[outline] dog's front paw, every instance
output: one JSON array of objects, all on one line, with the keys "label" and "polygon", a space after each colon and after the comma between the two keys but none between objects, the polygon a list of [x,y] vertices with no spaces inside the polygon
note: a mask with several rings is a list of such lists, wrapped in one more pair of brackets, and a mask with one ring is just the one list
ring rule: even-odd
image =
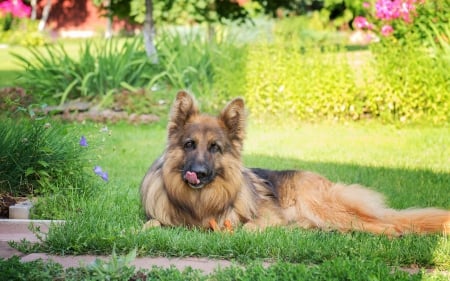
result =
[{"label": "dog's front paw", "polygon": [[155,219],[151,219],[147,221],[143,226],[143,230],[147,230],[151,228],[160,227],[162,226],[161,222]]}]

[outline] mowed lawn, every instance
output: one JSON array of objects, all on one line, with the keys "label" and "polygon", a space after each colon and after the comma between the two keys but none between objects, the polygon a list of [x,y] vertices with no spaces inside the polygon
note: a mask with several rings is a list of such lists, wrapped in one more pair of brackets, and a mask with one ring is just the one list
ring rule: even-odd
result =
[{"label": "mowed lawn", "polygon": [[[397,267],[437,268],[447,274],[450,268],[450,244],[447,237],[440,235],[419,236],[411,235],[395,239],[367,234],[327,232],[296,229],[269,229],[261,233],[247,233],[238,228],[233,235],[178,228],[152,229],[145,232],[141,229],[145,219],[139,198],[139,184],[152,161],[162,153],[166,141],[165,121],[154,124],[139,126],[125,124],[107,125],[107,132],[103,129],[106,125],[89,123],[64,125],[87,137],[91,154],[88,173],[97,164],[110,174],[108,183],[98,179],[98,189],[94,196],[78,198],[69,209],[78,211],[65,213],[61,218],[66,220],[66,224],[52,227],[48,236],[39,249],[58,254],[81,254],[86,253],[111,254],[114,247],[120,255],[137,248],[138,255],[189,256],[199,256],[229,259],[246,265],[248,275],[255,273],[270,276],[273,281],[284,271],[298,276],[300,270],[314,275],[333,277],[339,276],[384,280]],[[334,181],[363,184],[384,194],[389,205],[395,208],[424,207],[434,206],[450,209],[450,130],[448,126],[434,127],[423,124],[419,126],[387,125],[369,121],[351,123],[315,123],[287,121],[262,122],[249,116],[248,131],[243,154],[243,162],[250,167],[310,170],[324,175]],[[0,67],[0,86],[11,85],[10,81],[20,70],[5,52],[14,51],[1,49],[0,60],[7,62]],[[238,269],[228,274],[233,278],[248,276]],[[432,279],[434,275],[419,273],[413,279]],[[67,209],[59,197],[54,203],[55,208]],[[262,260],[276,265],[271,269],[261,268]],[[19,247],[33,251],[26,243]],[[437,278],[446,281],[448,274]]]},{"label": "mowed lawn", "polygon": [[[80,200],[77,214],[67,214],[65,225],[52,228],[41,249],[52,253],[65,254],[97,253],[110,254],[113,248],[123,254],[136,247],[139,255],[186,256],[198,256],[229,259],[263,271],[253,261],[268,261],[288,271],[303,265],[308,272],[320,269],[310,267],[318,265],[352,274],[376,274],[380,268],[389,273],[392,268],[403,267],[435,268],[445,273],[437,279],[445,281],[446,273],[450,268],[450,244],[447,238],[441,235],[416,236],[412,235],[393,239],[386,237],[360,233],[347,233],[327,232],[296,229],[269,229],[261,233],[247,233],[238,228],[233,235],[178,228],[153,229],[146,231],[140,230],[145,219],[139,199],[139,184],[147,169],[164,148],[166,138],[165,121],[153,125],[137,126],[123,124],[107,126],[110,134],[101,133],[102,124],[74,124],[76,130],[92,139],[93,155],[92,166],[99,165],[109,173],[110,182],[104,183],[99,179],[98,194],[92,198]],[[335,181],[347,183],[360,183],[385,194],[388,204],[396,208],[421,207],[435,206],[450,209],[450,161],[449,157],[450,133],[447,127],[434,128],[425,126],[399,128],[395,126],[369,122],[363,123],[337,124],[319,123],[262,124],[251,120],[248,125],[247,140],[244,147],[243,160],[247,166],[280,169],[295,169],[310,170],[322,174]],[[420,274],[420,278],[436,278],[434,274]]]}]

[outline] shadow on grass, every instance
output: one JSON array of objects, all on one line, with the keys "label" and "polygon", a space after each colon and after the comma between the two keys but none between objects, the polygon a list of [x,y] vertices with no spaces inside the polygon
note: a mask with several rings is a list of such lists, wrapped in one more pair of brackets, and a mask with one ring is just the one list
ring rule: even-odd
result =
[{"label": "shadow on grass", "polygon": [[357,183],[368,187],[384,194],[390,206],[396,208],[425,207],[437,207],[450,209],[450,201],[448,197],[450,193],[450,173],[436,172],[428,170],[418,169],[406,169],[387,167],[381,167],[365,166],[353,164],[340,163],[304,161],[291,158],[276,157],[261,155],[244,155],[244,161],[247,166],[279,170],[286,169],[290,169],[311,171],[322,175],[335,182],[340,182],[348,184]]},{"label": "shadow on grass", "polygon": [[[117,253],[127,253],[130,249],[137,248],[140,255],[184,257],[189,256],[222,258],[247,262],[260,259],[293,263],[318,264],[338,259],[347,260],[356,265],[360,265],[369,260],[379,261],[390,266],[404,266],[417,265],[421,267],[439,266],[449,269],[450,247],[442,235],[407,235],[403,237],[391,239],[385,236],[354,232],[350,233],[327,232],[314,230],[271,228],[261,233],[249,233],[237,228],[233,235],[181,228],[157,228],[140,232],[144,219],[143,212],[138,199],[138,186],[136,186],[136,194],[128,197],[118,194],[111,194],[111,198],[99,196],[96,200],[102,203],[100,207],[92,206],[71,217],[64,225],[51,228],[41,250],[62,254],[83,254],[87,253],[110,254],[115,246]],[[424,170],[413,170],[373,167],[333,163],[310,162],[287,158],[270,157],[262,155],[245,155],[245,161],[249,166],[278,169],[298,169],[314,171],[323,175],[334,181],[349,183],[359,183],[370,186],[386,195],[391,206],[396,208],[437,206],[449,208],[448,196],[450,175],[446,173],[436,173]]]}]

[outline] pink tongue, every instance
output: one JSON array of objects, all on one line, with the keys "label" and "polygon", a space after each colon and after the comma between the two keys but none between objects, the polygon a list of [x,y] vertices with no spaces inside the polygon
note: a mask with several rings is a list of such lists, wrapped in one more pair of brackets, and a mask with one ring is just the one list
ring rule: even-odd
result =
[{"label": "pink tongue", "polygon": [[200,182],[200,181],[197,177],[196,173],[194,172],[187,171],[185,175],[185,179],[191,184],[199,184]]}]

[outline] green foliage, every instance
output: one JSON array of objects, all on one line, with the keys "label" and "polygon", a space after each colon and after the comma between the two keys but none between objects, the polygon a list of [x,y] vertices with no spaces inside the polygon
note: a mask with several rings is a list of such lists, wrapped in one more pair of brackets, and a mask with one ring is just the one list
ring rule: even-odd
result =
[{"label": "green foliage", "polygon": [[3,30],[0,30],[0,43],[4,43],[12,45],[30,46],[41,46],[47,43],[48,39],[44,34],[38,31],[38,21],[34,21],[26,18],[12,18],[10,14],[9,14],[2,18],[0,16],[0,27],[3,27]]},{"label": "green foliage", "polygon": [[325,16],[326,16],[332,25],[336,28],[342,27],[344,28],[348,27],[349,22],[357,15],[364,15],[365,10],[363,8],[363,2],[368,2],[365,0],[323,0],[323,7],[320,12]]},{"label": "green foliage", "polygon": [[382,38],[381,43],[371,45],[371,50],[375,58],[371,66],[374,73],[373,81],[367,84],[367,88],[372,104],[372,110],[378,115],[406,122],[424,120],[442,124],[450,121],[450,74],[448,70],[450,66],[450,25],[448,14],[450,7],[450,1],[428,1],[417,5],[416,15],[412,23],[406,23],[400,20],[394,21],[394,36]]},{"label": "green foliage", "polygon": [[85,41],[84,45],[80,46],[78,56],[67,53],[63,45],[47,45],[43,49],[35,48],[30,48],[31,58],[25,55],[13,54],[26,71],[22,76],[21,85],[42,101],[63,103],[68,99],[84,98],[91,99],[95,97],[106,98],[129,84],[139,87],[147,86],[148,80],[141,74],[151,72],[152,67],[146,56],[140,39],[122,41],[114,39],[97,42],[93,41]]},{"label": "green foliage", "polygon": [[50,123],[45,120],[9,119],[3,119],[0,125],[0,190],[16,195],[27,195],[52,194],[61,190],[89,190],[89,184],[84,170],[86,158],[81,148],[77,142],[79,137],[68,131],[57,123]]},{"label": "green foliage", "polygon": [[[221,107],[224,101],[236,95],[243,95],[243,81],[245,78],[245,72],[246,46],[236,44],[232,36],[225,34],[219,29],[214,38],[206,39],[201,32],[190,30],[185,34],[180,32],[174,33],[166,32],[164,37],[157,43],[158,54],[160,61],[160,68],[164,70],[152,79],[157,79],[159,84],[172,89],[186,89],[190,90],[198,96],[204,107],[208,111]],[[149,76],[148,79],[153,78]]]},{"label": "green foliage", "polygon": [[[273,263],[269,266],[264,266],[259,262],[255,262],[245,265],[235,265],[225,268],[218,269],[210,274],[204,274],[198,270],[187,268],[181,271],[172,266],[167,268],[154,267],[150,270],[142,270],[128,274],[112,275],[106,274],[92,275],[92,266],[63,270],[61,265],[51,262],[45,262],[41,260],[22,263],[17,256],[6,260],[0,259],[0,268],[5,270],[7,280],[90,280],[168,280],[172,281],[191,280],[213,280],[217,281],[226,280],[320,280],[433,280],[445,280],[445,276],[431,276],[421,273],[411,274],[397,269],[393,269],[376,260],[365,261],[360,264],[354,264],[352,259],[336,259],[315,265],[291,264],[280,262]],[[108,266],[116,260],[122,258],[113,256],[110,262],[100,262]],[[128,266],[123,266],[126,270]]]},{"label": "green foliage", "polygon": [[334,28],[330,26],[328,18],[323,16],[322,12],[314,11],[305,16],[291,17],[283,19],[277,21],[274,27],[274,34],[278,40],[280,40],[286,43],[291,43],[305,45],[321,46],[322,45],[327,46],[335,44],[342,45],[346,42],[347,39],[345,35],[340,33],[336,33]]},{"label": "green foliage", "polygon": [[448,71],[450,61],[439,56],[434,58],[430,56],[429,51],[423,48],[419,48],[415,45],[407,45],[394,42],[388,46],[380,46],[374,45],[372,49],[375,55],[374,65],[375,73],[375,78],[373,83],[368,84],[367,90],[371,101],[372,110],[375,114],[389,119],[398,120],[405,122],[427,120],[437,124],[447,123],[450,119],[450,74]]},{"label": "green foliage", "polygon": [[66,280],[96,280],[100,281],[105,280],[131,280],[131,278],[135,272],[135,267],[129,264],[134,260],[136,256],[136,250],[131,251],[130,253],[124,256],[117,256],[114,249],[108,262],[100,259],[97,259],[92,263],[85,267],[82,267],[78,269],[72,269],[67,272]]},{"label": "green foliage", "polygon": [[201,34],[192,32],[184,36],[181,33],[171,34],[167,32],[165,37],[157,44],[158,54],[162,68],[165,69],[165,81],[176,89],[189,89],[197,93],[205,93],[210,92],[213,83],[212,66],[212,58],[215,48],[214,44],[211,44],[204,39]]},{"label": "green foliage", "polygon": [[371,260],[356,264],[351,260],[347,259],[338,258],[315,265],[296,264],[294,265],[282,262],[278,262],[266,268],[262,265],[258,263],[254,263],[244,268],[235,266],[230,268],[225,269],[215,274],[215,280],[240,280],[244,281],[259,280],[421,280],[421,274],[411,274],[397,270],[393,270],[380,262]]},{"label": "green foliage", "polygon": [[0,258],[0,268],[1,276],[2,280],[17,281],[42,281],[63,280],[59,278],[63,277],[63,269],[61,265],[50,261],[45,262],[41,259],[35,261],[29,262],[21,262],[19,256],[14,256],[13,258],[7,259]]},{"label": "green foliage", "polygon": [[[233,36],[232,28],[218,27],[214,36],[206,36],[206,30],[201,28],[181,29],[177,32],[172,29],[164,30],[156,39],[159,60],[159,64],[151,64],[147,59],[140,39],[87,42],[81,46],[78,56],[69,53],[60,45],[30,49],[31,55],[15,54],[22,66],[28,68],[19,83],[32,93],[35,98],[50,103],[62,103],[69,99],[81,98],[98,101],[107,106],[120,100],[126,101],[126,111],[144,112],[147,107],[154,107],[153,92],[171,99],[167,93],[182,89],[188,89],[197,95],[206,111],[218,110],[230,97],[245,96],[253,114],[260,116],[274,115],[305,120],[329,119],[336,120],[356,120],[370,118],[380,119],[384,122],[431,122],[441,125],[449,120],[449,80],[450,46],[446,38],[450,37],[450,28],[446,22],[427,23],[418,19],[416,28],[419,32],[407,32],[401,40],[391,37],[371,46],[371,51],[359,54],[347,51],[342,45],[346,41],[341,36],[331,33],[318,12],[310,16],[291,18],[276,22],[273,34],[265,41],[255,39],[248,43]],[[142,92],[150,94],[125,96],[125,92]],[[421,41],[415,40],[420,33]],[[152,108],[146,112],[156,112]]]},{"label": "green foliage", "polygon": [[312,21],[304,21],[300,18],[295,20],[283,20],[275,25],[275,41],[267,43],[253,44],[249,47],[245,65],[245,96],[252,112],[257,116],[273,116],[295,118],[306,120],[328,119],[337,120],[356,120],[368,118],[374,118],[389,122],[431,122],[435,124],[444,124],[450,120],[450,78],[447,70],[450,64],[448,43],[445,39],[450,28],[431,24],[428,38],[434,38],[434,48],[430,49],[417,44],[413,37],[417,34],[411,31],[410,38],[405,36],[403,40],[392,38],[383,40],[378,44],[373,44],[371,48],[373,58],[370,52],[358,53],[348,52],[345,48],[331,45],[340,41],[331,38],[309,37],[304,32]]},{"label": "green foliage", "polygon": [[358,93],[352,71],[346,60],[339,49],[333,48],[328,52],[322,52],[317,48],[301,48],[297,45],[277,43],[279,44],[263,44],[259,46],[254,46],[249,52],[247,64],[246,91],[246,100],[253,113],[258,116],[271,115],[289,116],[304,119],[324,118],[329,119],[358,119],[363,109],[358,99]]},{"label": "green foliage", "polygon": [[450,5],[450,0],[445,0],[443,1],[428,1],[423,5],[419,5],[417,11],[418,15],[413,22],[413,28],[421,34],[421,38],[423,38],[427,47],[429,47],[438,52],[440,51],[444,52],[445,57],[448,63],[450,63],[450,21],[449,17]]}]

